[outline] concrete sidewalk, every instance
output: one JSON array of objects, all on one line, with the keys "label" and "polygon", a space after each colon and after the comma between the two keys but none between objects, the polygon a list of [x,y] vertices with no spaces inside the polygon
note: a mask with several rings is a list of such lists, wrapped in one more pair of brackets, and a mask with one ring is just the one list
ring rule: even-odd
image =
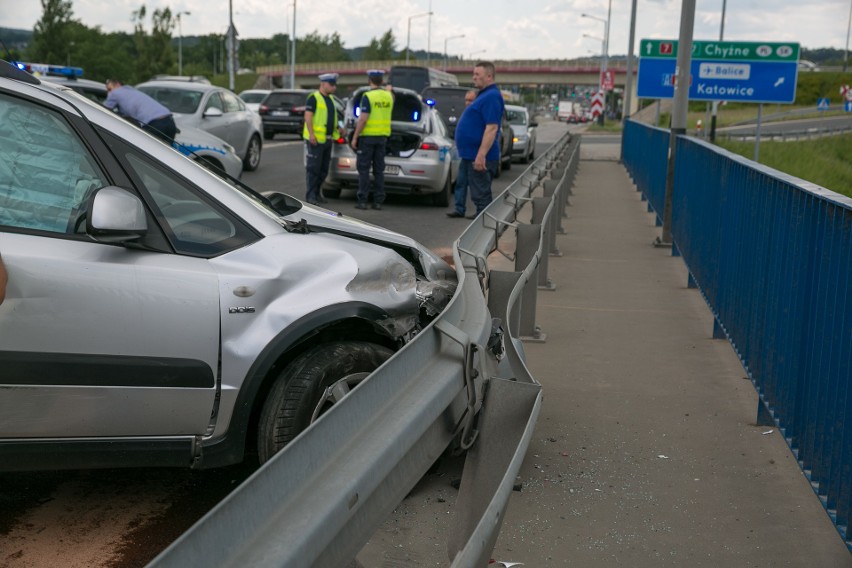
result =
[{"label": "concrete sidewalk", "polygon": [[537,323],[547,335],[547,342],[525,344],[530,370],[544,386],[544,401],[535,434],[520,475],[523,491],[514,493],[492,558],[532,566],[763,566],[852,567],[852,557],[775,427],[755,427],[757,395],[728,342],[712,339],[712,316],[698,291],[687,287],[687,274],[681,259],[650,245],[659,232],[623,166],[617,162],[618,145],[596,143],[593,136],[585,136],[581,148],[581,162],[564,226],[568,234],[556,238],[563,257],[549,259],[549,275],[557,290],[538,292]]}]

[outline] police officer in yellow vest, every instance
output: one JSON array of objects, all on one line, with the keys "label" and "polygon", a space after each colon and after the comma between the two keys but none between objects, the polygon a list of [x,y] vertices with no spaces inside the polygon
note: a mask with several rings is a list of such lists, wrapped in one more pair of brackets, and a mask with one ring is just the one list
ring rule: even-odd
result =
[{"label": "police officer in yellow vest", "polygon": [[384,177],[386,142],[391,132],[391,120],[393,104],[393,97],[390,91],[382,88],[384,71],[380,70],[368,70],[368,76],[371,89],[361,97],[359,118],[350,143],[357,154],[357,168],[359,175],[356,209],[367,209],[367,202],[370,190],[370,171],[372,167],[374,181],[374,192],[372,208],[380,210],[385,199]]},{"label": "police officer in yellow vest", "polygon": [[304,119],[303,138],[305,139],[306,193],[307,202],[314,205],[326,202],[321,193],[321,186],[328,173],[331,160],[331,149],[334,140],[339,137],[337,112],[331,96],[335,92],[338,73],[326,73],[319,76],[320,84],[319,90],[310,93],[307,98]]}]

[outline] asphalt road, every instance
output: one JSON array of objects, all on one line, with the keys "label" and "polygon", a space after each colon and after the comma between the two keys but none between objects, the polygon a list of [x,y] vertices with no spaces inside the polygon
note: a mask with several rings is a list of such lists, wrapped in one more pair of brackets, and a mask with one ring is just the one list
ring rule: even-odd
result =
[{"label": "asphalt road", "polygon": [[[61,566],[65,568],[127,568],[144,566],[253,472],[256,466],[250,462],[236,466],[208,471],[159,468],[138,469],[82,470],[55,472],[0,473],[0,566],[36,568]],[[470,221],[450,218],[444,214],[450,209],[431,206],[418,197],[390,196],[383,211],[354,210],[354,194],[345,191],[339,200],[330,200],[329,207],[346,215],[355,215],[367,221],[409,235],[443,255]],[[244,181],[260,191],[283,191],[298,197],[304,197],[304,172],[302,164],[302,144],[297,138],[280,136],[265,146],[260,169],[244,175]],[[538,156],[565,132],[566,124],[543,122],[539,133]],[[494,194],[501,191],[527,167],[518,163],[494,182]],[[421,483],[439,484],[439,491],[453,492],[442,472],[426,478]]]}]

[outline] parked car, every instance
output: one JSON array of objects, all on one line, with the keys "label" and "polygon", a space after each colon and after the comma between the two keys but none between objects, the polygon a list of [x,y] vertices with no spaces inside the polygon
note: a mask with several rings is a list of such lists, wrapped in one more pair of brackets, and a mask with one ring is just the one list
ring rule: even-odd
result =
[{"label": "parked car", "polygon": [[258,113],[262,119],[264,139],[270,140],[278,133],[284,133],[297,134],[301,137],[303,131],[306,100],[310,90],[296,89],[277,89],[270,92],[260,103]]},{"label": "parked car", "polygon": [[151,81],[137,85],[138,89],[154,98],[172,111],[178,128],[186,126],[198,128],[222,139],[234,147],[243,161],[243,169],[250,171],[256,170],[261,160],[263,127],[259,116],[248,109],[243,101],[228,89],[198,82],[164,80],[166,81]]},{"label": "parked car", "polygon": [[471,88],[446,86],[444,87],[427,87],[423,90],[422,97],[427,103],[434,100],[434,106],[445,120],[451,138],[454,138],[455,130],[458,121],[465,108],[465,93]]},{"label": "parked car", "polygon": [[[445,207],[449,204],[450,196],[458,169],[458,159],[444,122],[435,108],[426,104],[416,92],[408,89],[393,88],[394,102],[391,125],[391,134],[387,142],[385,174],[385,192],[421,195],[431,195],[433,205]],[[358,189],[358,174],[356,166],[356,155],[349,144],[360,109],[361,98],[370,87],[361,87],[347,101],[344,113],[344,127],[341,138],[332,148],[332,158],[330,170],[323,192],[328,197],[338,197],[342,189]]]},{"label": "parked car", "polygon": [[0,61],[0,168],[4,189],[0,194],[0,245],[10,280],[0,314],[0,470],[171,466],[203,468],[240,462],[253,444],[264,461],[305,428],[326,408],[403,346],[443,310],[456,289],[455,273],[444,261],[408,237],[308,206],[286,194],[262,196],[240,182],[230,182],[187,160],[151,136],[93,102]]},{"label": "parked car", "polygon": [[504,109],[503,117],[499,132],[500,161],[501,163],[497,175],[498,178],[501,171],[511,169],[514,143],[514,134],[507,113]]},{"label": "parked car", "polygon": [[[445,121],[450,136],[454,139],[455,128],[465,107],[464,100],[464,93],[471,89],[463,87],[441,86],[443,87],[428,87],[423,90],[423,99],[428,102],[433,101],[435,106],[440,112]],[[501,171],[511,168],[513,148],[513,133],[507,115],[504,113],[500,131],[499,145],[501,166],[497,173],[498,178]]]},{"label": "parked car", "polygon": [[[217,172],[223,172],[235,178],[240,179],[242,172],[242,160],[236,153],[234,147],[217,137],[196,128],[183,126],[176,134],[173,146],[177,151]],[[106,99],[108,92],[104,84],[94,81],[82,79],[67,75],[43,75],[43,80],[65,87],[99,104],[103,104]]]},{"label": "parked car", "polygon": [[511,129],[514,134],[512,155],[522,163],[527,163],[533,159],[535,155],[535,148],[537,140],[537,129],[538,123],[532,121],[529,112],[525,107],[512,105],[507,105],[506,110]]},{"label": "parked car", "polygon": [[259,108],[260,104],[263,100],[271,91],[270,89],[248,89],[241,92],[237,95],[241,98],[249,109],[255,112],[259,112]]}]

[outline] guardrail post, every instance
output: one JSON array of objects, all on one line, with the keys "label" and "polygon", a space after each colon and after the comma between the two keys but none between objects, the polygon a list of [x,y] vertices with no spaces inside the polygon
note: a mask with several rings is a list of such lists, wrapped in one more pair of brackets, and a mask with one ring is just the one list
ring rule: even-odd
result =
[{"label": "guardrail post", "polygon": [[[538,273],[539,267],[536,267],[530,279],[525,283],[521,298],[519,338],[524,341],[535,342],[546,342],[546,336],[535,323]],[[522,225],[517,226],[516,265],[516,270],[522,271],[534,260],[540,245],[541,231],[541,225],[535,224]]]},{"label": "guardrail post", "polygon": [[544,198],[554,202],[554,211],[551,215],[548,221],[549,225],[548,231],[548,250],[550,256],[562,257],[562,253],[559,249],[556,240],[556,233],[565,234],[565,230],[561,226],[560,204],[561,198],[564,192],[564,184],[556,183],[549,181],[544,183]]},{"label": "guardrail post", "polygon": [[[488,306],[491,316],[504,318],[506,314],[499,313],[501,307],[509,305],[510,296],[522,274],[521,272],[516,272],[493,270],[489,272],[488,295]],[[519,337],[520,315],[520,303],[516,302],[508,315],[509,321],[504,323],[509,334],[513,337]]]},{"label": "guardrail post", "polygon": [[[532,223],[537,224],[543,228],[543,234],[541,235],[542,243],[548,243],[549,248],[550,236],[552,229],[550,220],[546,218],[546,212],[551,203],[551,197],[538,197],[532,199]],[[554,291],[556,287],[549,278],[549,253],[543,250],[544,254],[541,256],[538,268],[538,288],[543,290]]]}]

